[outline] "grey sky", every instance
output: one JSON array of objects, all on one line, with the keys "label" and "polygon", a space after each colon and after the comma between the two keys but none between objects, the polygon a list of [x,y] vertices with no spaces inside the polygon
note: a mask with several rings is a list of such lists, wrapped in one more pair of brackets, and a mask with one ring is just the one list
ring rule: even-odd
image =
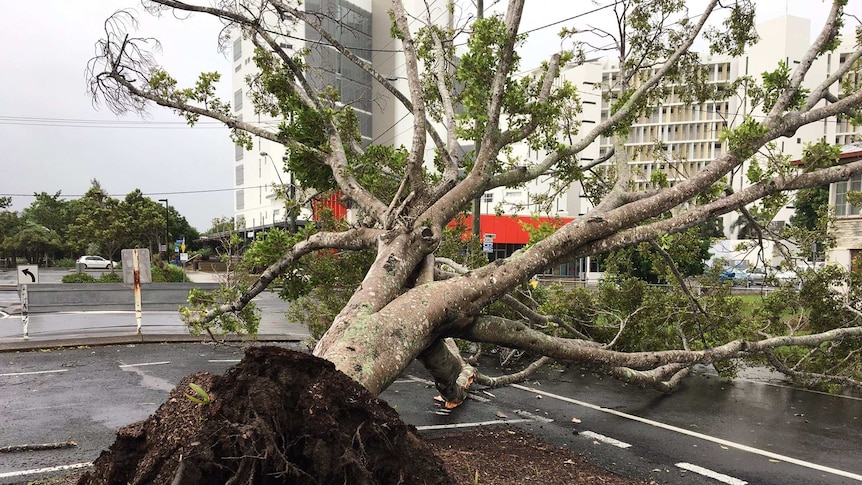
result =
[{"label": "grey sky", "polygon": [[[94,108],[86,91],[85,67],[95,51],[95,42],[104,36],[103,21],[119,8],[134,7],[141,15],[140,35],[162,40],[163,51],[159,59],[180,82],[189,85],[201,70],[227,71],[231,65],[217,50],[218,22],[199,16],[183,23],[169,16],[157,19],[143,12],[136,1],[89,0],[74,2],[66,0],[41,0],[36,2],[3,2],[0,18],[0,45],[4,45],[0,78],[0,168],[0,194],[30,194],[42,191],[72,196],[84,193],[95,177],[111,195],[123,196],[137,187],[154,199],[165,198],[200,231],[209,229],[213,217],[233,215],[232,197],[233,169],[232,150],[227,130],[213,125],[190,128],[184,125],[181,118],[165,109],[155,107],[146,121],[132,114],[119,118],[104,107]],[[96,127],[61,121],[24,122],[10,117],[108,121]],[[34,198],[14,196],[13,209],[20,210],[28,206]],[[230,95],[230,77],[221,82],[222,98]],[[134,127],[124,126],[119,122],[135,122]]]},{"label": "grey sky", "polygon": [[[133,8],[140,14],[140,35],[158,38],[164,47],[158,59],[182,85],[192,84],[198,72],[218,70],[225,76],[220,85],[220,96],[230,100],[230,63],[218,52],[216,38],[222,24],[200,15],[181,22],[169,15],[156,19],[143,12],[136,0],[43,0],[23,2],[0,0],[0,42],[2,46],[0,80],[0,194],[23,194],[13,196],[13,210],[20,210],[32,203],[32,192],[60,192],[67,197],[83,194],[95,177],[110,194],[120,197],[138,187],[153,199],[165,198],[201,232],[210,228],[212,218],[232,215],[233,151],[226,130],[209,121],[191,129],[183,125],[181,118],[163,108],[153,107],[146,121],[132,114],[119,118],[105,108],[95,109],[86,92],[85,67],[94,53],[94,43],[104,36],[103,21],[119,8]],[[528,0],[522,30],[528,30],[593,9],[595,3],[567,0]],[[760,22],[787,13],[813,19],[813,28],[819,28],[827,10],[821,0],[767,0]],[[524,69],[536,66],[535,56],[560,46],[554,36],[562,26],[555,26],[533,34],[525,52]],[[585,27],[587,23],[602,23],[601,17],[592,15],[564,24]],[[851,2],[850,10],[862,15],[862,2]],[[103,120],[102,124],[85,124],[84,120]],[[38,121],[25,121],[17,118],[34,118]],[[489,10],[496,4],[486,0]]]}]

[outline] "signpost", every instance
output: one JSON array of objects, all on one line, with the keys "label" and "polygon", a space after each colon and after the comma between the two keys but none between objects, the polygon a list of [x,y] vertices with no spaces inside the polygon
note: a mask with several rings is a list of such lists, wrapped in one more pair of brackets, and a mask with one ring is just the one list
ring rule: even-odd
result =
[{"label": "signpost", "polygon": [[124,283],[134,285],[134,298],[137,334],[141,334],[142,318],[141,289],[141,283],[150,283],[152,280],[150,262],[150,254],[149,249],[143,248],[136,248],[134,249],[123,249],[121,252]]},{"label": "signpost", "polygon": [[17,277],[18,285],[35,284],[39,284],[39,269],[38,265],[18,265],[17,268],[18,268]]},{"label": "signpost", "polygon": [[24,339],[29,339],[29,309],[28,284],[39,284],[39,269],[38,265],[17,265],[17,280],[19,288],[19,295],[22,307],[22,319]]},{"label": "signpost", "polygon": [[494,251],[493,242],[497,234],[486,233],[483,238],[483,252],[488,253],[493,253]]}]

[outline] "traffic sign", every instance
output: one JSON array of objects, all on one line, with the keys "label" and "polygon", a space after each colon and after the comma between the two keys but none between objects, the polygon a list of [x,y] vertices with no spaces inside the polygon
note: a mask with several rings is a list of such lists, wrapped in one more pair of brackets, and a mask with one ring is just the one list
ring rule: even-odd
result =
[{"label": "traffic sign", "polygon": [[483,252],[489,253],[493,253],[494,249],[493,248],[493,241],[486,241],[488,242],[483,242]]},{"label": "traffic sign", "polygon": [[34,284],[39,284],[39,269],[38,265],[18,265],[17,278],[19,285]]}]

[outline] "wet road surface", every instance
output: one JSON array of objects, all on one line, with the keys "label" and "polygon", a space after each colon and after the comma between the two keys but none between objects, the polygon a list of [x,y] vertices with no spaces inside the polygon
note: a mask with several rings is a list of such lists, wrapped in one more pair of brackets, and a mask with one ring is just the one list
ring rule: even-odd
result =
[{"label": "wet road surface", "polygon": [[[473,393],[473,398],[450,413],[437,408],[433,399],[436,394],[422,368],[414,364],[381,396],[422,433],[447,433],[474,426],[505,422],[527,429],[550,443],[568,447],[617,472],[662,483],[841,484],[862,481],[862,462],[859,457],[862,428],[862,399],[824,395],[769,384],[741,381],[730,383],[703,374],[689,379],[677,393],[666,396],[650,390],[641,390],[588,372],[550,368],[522,385]],[[69,449],[0,455],[0,483],[21,483],[57,472],[30,473],[45,468],[89,463],[112,442],[116,428],[147,417],[165,400],[170,389],[185,375],[203,370],[221,374],[242,357],[241,348],[202,344],[145,344],[0,354],[0,446],[74,440],[79,446]],[[493,361],[488,361],[484,370],[494,375]]]}]

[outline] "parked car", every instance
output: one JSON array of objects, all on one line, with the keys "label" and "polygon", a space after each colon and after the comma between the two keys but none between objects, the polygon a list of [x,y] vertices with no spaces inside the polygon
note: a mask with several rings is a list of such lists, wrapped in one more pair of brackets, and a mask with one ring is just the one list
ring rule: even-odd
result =
[{"label": "parked car", "polygon": [[749,275],[745,270],[735,267],[726,266],[720,269],[716,268],[709,269],[708,272],[717,275],[720,281],[725,282],[729,282],[734,286],[750,286],[751,282]]},{"label": "parked car", "polygon": [[76,263],[84,265],[84,269],[96,268],[103,269],[109,269],[113,267],[116,267],[119,263],[108,260],[100,256],[86,255],[77,259]]},{"label": "parked car", "polygon": [[796,272],[788,270],[780,270],[774,267],[770,267],[766,268],[762,267],[757,267],[749,269],[748,273],[751,279],[752,284],[760,285],[777,283],[782,284],[796,281],[799,278]]}]

